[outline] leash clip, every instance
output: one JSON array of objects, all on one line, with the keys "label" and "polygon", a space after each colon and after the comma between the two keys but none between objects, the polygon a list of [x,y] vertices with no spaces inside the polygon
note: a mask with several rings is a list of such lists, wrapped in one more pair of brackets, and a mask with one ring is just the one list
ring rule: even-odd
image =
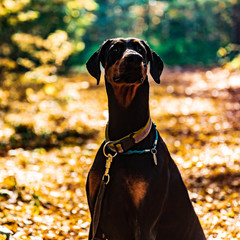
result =
[{"label": "leash clip", "polygon": [[109,142],[106,142],[103,148],[103,153],[106,158],[107,158],[106,161],[105,168],[105,172],[102,178],[102,181],[104,181],[106,185],[109,183],[110,179],[109,171],[111,166],[112,160],[117,154],[117,152],[113,155],[109,154],[111,153],[107,154],[106,151],[106,146],[111,143],[113,142],[111,141],[107,141]]},{"label": "leash clip", "polygon": [[108,158],[109,156],[110,155],[114,158],[117,154],[117,152],[113,155],[109,154],[106,153],[106,149],[107,145],[108,145],[114,142],[115,141],[108,141],[108,143],[107,141],[103,147],[103,152],[104,156]]},{"label": "leash clip", "polygon": [[102,178],[102,181],[107,185],[109,183],[110,179],[110,175],[109,174],[105,175],[105,173]]}]

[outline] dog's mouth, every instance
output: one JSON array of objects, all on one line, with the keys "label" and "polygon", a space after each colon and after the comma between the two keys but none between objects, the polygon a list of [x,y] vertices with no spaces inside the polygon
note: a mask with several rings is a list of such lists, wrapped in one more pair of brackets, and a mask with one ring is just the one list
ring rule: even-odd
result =
[{"label": "dog's mouth", "polygon": [[116,83],[126,83],[126,84],[130,83],[128,84],[133,83],[141,83],[143,82],[145,78],[142,76],[137,77],[133,75],[132,78],[130,75],[124,76],[124,75],[122,76],[117,76],[113,78],[113,81]]},{"label": "dog's mouth", "polygon": [[130,67],[124,64],[120,64],[119,68],[118,75],[113,76],[113,81],[116,83],[124,83],[128,84],[137,83],[142,83],[146,78],[147,68],[147,64],[142,62],[142,63],[136,66],[130,66]]}]

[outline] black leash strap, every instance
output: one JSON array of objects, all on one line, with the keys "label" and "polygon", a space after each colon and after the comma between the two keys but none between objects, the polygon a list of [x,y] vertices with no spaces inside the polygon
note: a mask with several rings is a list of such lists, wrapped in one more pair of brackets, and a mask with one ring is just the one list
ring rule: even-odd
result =
[{"label": "black leash strap", "polygon": [[97,197],[94,208],[94,211],[92,225],[92,240],[94,240],[96,235],[97,229],[99,224],[101,212],[102,207],[102,203],[103,199],[107,184],[106,183],[104,180],[102,180],[100,186]]},{"label": "black leash strap", "polygon": [[99,224],[102,206],[103,199],[106,188],[108,183],[109,183],[110,179],[109,171],[111,166],[112,160],[117,154],[116,152],[114,155],[108,154],[106,152],[106,146],[111,142],[106,142],[103,148],[103,153],[106,158],[105,171],[99,188],[98,193],[95,204],[94,209],[93,217],[92,222],[92,240],[97,239],[96,236],[97,231]]}]

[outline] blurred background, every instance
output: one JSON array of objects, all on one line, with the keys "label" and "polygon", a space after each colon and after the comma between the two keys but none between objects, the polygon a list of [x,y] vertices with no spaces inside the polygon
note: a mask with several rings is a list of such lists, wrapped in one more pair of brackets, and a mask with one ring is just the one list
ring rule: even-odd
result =
[{"label": "blurred background", "polygon": [[[108,103],[103,79],[97,87],[96,82],[86,71],[85,64],[88,59],[99,47],[104,40],[115,37],[136,37],[146,40],[164,61],[165,66],[159,86],[150,79],[150,102],[151,116],[168,147],[181,173],[208,240],[240,240],[240,234],[240,0],[172,0],[166,1],[138,0],[0,0],[0,226],[4,226],[11,230],[14,240],[67,240],[88,239],[88,231],[91,219],[89,214],[85,191],[85,185],[87,174],[99,146],[103,142],[105,126],[108,120]],[[0,239],[5,239],[7,232],[0,227]]]},{"label": "blurred background", "polygon": [[[146,40],[149,44],[163,59],[167,65],[195,65],[203,67],[228,65],[229,68],[239,68],[240,64],[239,46],[240,42],[240,0],[172,0],[168,1],[146,0],[135,1],[131,0],[123,0],[119,1],[109,0],[2,0],[0,4],[0,66],[1,72],[27,72],[28,77],[33,79],[65,72],[70,69],[80,70],[82,66],[103,41],[109,38],[133,36]],[[3,73],[0,78],[5,78]]]}]

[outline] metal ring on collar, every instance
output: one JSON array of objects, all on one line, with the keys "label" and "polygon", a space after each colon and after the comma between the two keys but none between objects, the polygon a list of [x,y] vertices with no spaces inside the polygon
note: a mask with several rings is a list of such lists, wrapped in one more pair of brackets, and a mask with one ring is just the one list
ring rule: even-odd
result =
[{"label": "metal ring on collar", "polygon": [[150,150],[152,154],[157,154],[157,150],[155,146],[154,148],[153,148]]},{"label": "metal ring on collar", "polygon": [[[106,142],[103,148],[103,153],[105,157],[108,157],[108,154],[106,154],[106,151],[105,151],[108,144],[114,143],[112,142],[114,141],[110,141]],[[117,155],[117,151],[112,157],[112,158],[116,156]]]}]

